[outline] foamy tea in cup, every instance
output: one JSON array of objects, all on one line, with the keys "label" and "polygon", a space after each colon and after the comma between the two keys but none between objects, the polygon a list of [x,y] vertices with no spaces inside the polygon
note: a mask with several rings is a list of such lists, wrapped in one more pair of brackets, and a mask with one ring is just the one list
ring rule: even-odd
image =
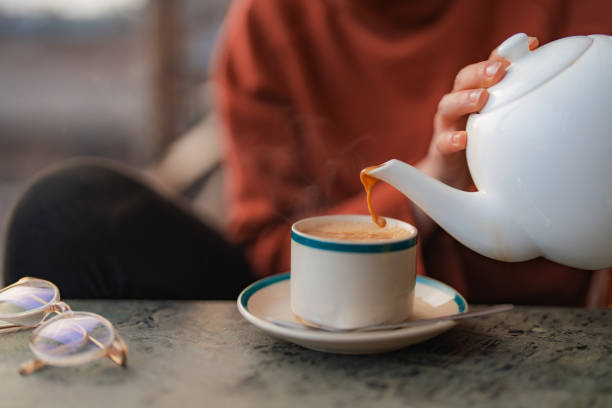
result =
[{"label": "foamy tea in cup", "polygon": [[303,219],[292,225],[291,260],[291,308],[296,315],[308,323],[326,325],[338,328],[355,328],[373,324],[398,322],[407,319],[412,313],[416,275],[416,257],[417,231],[415,227],[403,221],[387,218],[386,226],[382,228],[372,222],[369,215],[330,215]]},{"label": "foamy tea in cup", "polygon": [[397,225],[388,225],[382,228],[370,221],[360,222],[362,221],[337,221],[324,222],[316,223],[302,227],[300,231],[305,234],[317,237],[345,241],[354,241],[369,242],[390,240],[408,237],[412,234],[412,231]]}]

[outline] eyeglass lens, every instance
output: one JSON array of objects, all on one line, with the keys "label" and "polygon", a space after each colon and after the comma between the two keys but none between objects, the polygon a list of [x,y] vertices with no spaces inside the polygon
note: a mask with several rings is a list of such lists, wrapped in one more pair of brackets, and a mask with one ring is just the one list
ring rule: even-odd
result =
[{"label": "eyeglass lens", "polygon": [[78,355],[80,359],[85,355],[92,353],[98,353],[110,345],[114,338],[114,331],[103,320],[82,312],[71,312],[55,318],[39,328],[33,335],[30,346],[40,355],[51,360],[64,359],[69,359]]},{"label": "eyeglass lens", "polygon": [[32,282],[5,289],[0,294],[0,314],[10,314],[30,311],[45,305],[53,301],[55,295],[55,291],[52,287],[41,282]]}]

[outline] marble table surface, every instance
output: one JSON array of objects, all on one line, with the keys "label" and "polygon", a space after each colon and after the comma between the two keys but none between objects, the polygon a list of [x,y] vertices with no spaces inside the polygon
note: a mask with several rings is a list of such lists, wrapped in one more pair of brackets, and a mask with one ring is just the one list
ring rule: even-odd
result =
[{"label": "marble table surface", "polygon": [[66,368],[49,367],[29,376],[19,376],[18,365],[32,356],[28,346],[29,331],[4,333],[0,342],[0,407],[189,407],[193,406],[232,407],[375,407],[612,407],[612,310],[519,307],[509,313],[464,321],[451,330],[429,341],[390,353],[360,356],[326,354],[274,339],[245,321],[238,313],[234,302],[128,301],[68,300],[72,308],[102,314],[114,323],[129,346],[128,367],[122,370],[106,358],[82,366]]}]

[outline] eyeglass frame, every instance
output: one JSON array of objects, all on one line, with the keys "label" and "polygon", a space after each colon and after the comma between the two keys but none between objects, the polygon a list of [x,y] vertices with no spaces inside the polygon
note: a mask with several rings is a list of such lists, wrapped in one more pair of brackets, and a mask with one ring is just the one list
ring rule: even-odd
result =
[{"label": "eyeglass frame", "polygon": [[[127,363],[127,357],[128,347],[113,324],[101,315],[89,312],[74,312],[67,303],[60,301],[60,295],[59,288],[52,282],[44,279],[29,277],[23,277],[14,283],[1,289],[0,292],[35,281],[41,282],[51,287],[54,291],[53,299],[45,303],[40,307],[22,312],[7,314],[0,314],[0,320],[9,324],[0,325],[0,333],[34,328],[29,344],[32,352],[36,357],[21,364],[18,372],[23,375],[30,374],[48,365],[61,366],[61,364],[51,364],[39,355],[32,346],[32,341],[41,329],[59,319],[64,318],[67,313],[74,314],[85,314],[98,319],[110,329],[113,335],[112,341],[106,346],[94,338],[85,331],[88,338],[92,343],[99,347],[102,352],[87,360],[92,361],[105,356],[121,367],[125,367]],[[28,324],[19,324],[14,322],[24,318]],[[47,320],[51,314],[57,315]],[[34,316],[41,316],[37,320]]]}]

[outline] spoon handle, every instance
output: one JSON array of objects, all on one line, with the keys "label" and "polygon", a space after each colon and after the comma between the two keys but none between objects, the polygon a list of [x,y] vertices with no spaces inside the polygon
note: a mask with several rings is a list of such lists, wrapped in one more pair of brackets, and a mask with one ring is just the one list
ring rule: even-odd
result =
[{"label": "spoon handle", "polygon": [[416,326],[451,320],[458,320],[489,315],[512,310],[514,306],[511,304],[500,304],[482,309],[480,310],[454,314],[445,316],[409,321],[397,323],[377,325],[368,326],[350,330],[359,331],[386,330]]},{"label": "spoon handle", "polygon": [[511,304],[500,304],[476,311],[461,313],[438,317],[388,324],[380,324],[351,329],[340,329],[327,326],[309,326],[294,322],[282,320],[272,317],[268,317],[267,320],[279,326],[307,330],[315,330],[333,332],[359,332],[396,329],[436,323],[441,321],[456,320],[483,316],[512,310],[514,306]]}]

